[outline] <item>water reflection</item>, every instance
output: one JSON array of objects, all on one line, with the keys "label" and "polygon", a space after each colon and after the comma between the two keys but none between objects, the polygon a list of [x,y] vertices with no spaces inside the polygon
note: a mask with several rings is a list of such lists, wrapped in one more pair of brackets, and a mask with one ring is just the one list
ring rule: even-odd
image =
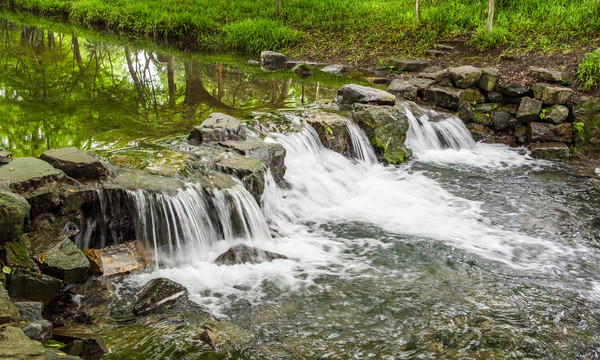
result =
[{"label": "water reflection", "polygon": [[49,148],[72,146],[83,148],[118,148],[138,139],[154,139],[184,134],[215,110],[240,117],[251,110],[287,107],[323,99],[332,99],[340,86],[353,80],[317,72],[307,80],[302,80],[290,71],[267,73],[236,58],[226,62],[201,54],[187,55],[164,49],[154,50],[141,49],[116,43],[112,40],[80,38],[75,32],[54,31],[33,26],[15,24],[5,19],[0,19],[0,129],[0,142],[17,156],[37,155]]}]

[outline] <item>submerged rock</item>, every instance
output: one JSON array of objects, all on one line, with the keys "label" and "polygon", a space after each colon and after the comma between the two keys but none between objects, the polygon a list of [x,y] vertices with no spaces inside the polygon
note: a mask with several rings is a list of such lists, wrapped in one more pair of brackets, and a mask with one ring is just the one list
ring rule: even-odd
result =
[{"label": "submerged rock", "polygon": [[533,157],[542,159],[551,160],[555,160],[568,161],[570,152],[568,146],[563,143],[531,143],[530,147]]},{"label": "submerged rock", "polygon": [[280,53],[275,52],[271,51],[263,51],[260,55],[260,64],[262,69],[266,71],[272,71],[281,70],[286,68],[287,58],[286,56]]},{"label": "submerged rock", "polygon": [[344,105],[351,105],[356,103],[380,105],[394,105],[396,101],[396,97],[392,94],[386,91],[354,84],[346,84],[338,91],[335,102]]},{"label": "submerged rock", "polygon": [[78,356],[85,359],[100,359],[108,353],[108,349],[102,339],[87,327],[83,325],[72,325],[68,326],[57,327],[53,331],[53,339],[62,342],[66,344],[66,346],[60,349],[71,355]]},{"label": "submerged rock", "polygon": [[40,159],[44,160],[56,168],[61,170],[67,174],[67,175],[77,179],[88,179],[97,180],[103,177],[107,174],[107,170],[99,160],[88,154],[74,147],[68,147],[66,148],[48,150],[41,155],[40,154]]},{"label": "submerged rock", "polygon": [[8,180],[10,183],[10,187],[20,192],[27,192],[48,183],[59,181],[64,178],[64,173],[60,170],[55,168],[51,165],[44,161],[39,159],[27,157],[16,158],[8,164],[0,166],[0,180]]},{"label": "submerged rock", "polygon": [[202,143],[206,143],[222,141],[237,140],[245,139],[244,130],[240,121],[233,117],[222,113],[212,113],[203,121],[201,125],[194,127],[190,134],[188,139],[190,144],[194,145],[198,145]]},{"label": "submerged rock", "polygon": [[164,308],[167,307],[175,302],[181,297],[187,296],[187,291],[184,286],[171,280],[164,278],[159,278],[149,281],[139,294],[133,308],[133,313],[137,316],[159,312]]},{"label": "submerged rock", "polygon": [[243,244],[239,244],[232,247],[224,253],[218,256],[214,262],[218,265],[230,265],[250,263],[252,264],[279,259],[288,259],[288,257],[284,255],[263,250]]},{"label": "submerged rock", "polygon": [[22,233],[24,226],[29,220],[30,206],[28,202],[21,196],[10,191],[10,190],[0,188],[0,245],[5,242],[15,241]]}]

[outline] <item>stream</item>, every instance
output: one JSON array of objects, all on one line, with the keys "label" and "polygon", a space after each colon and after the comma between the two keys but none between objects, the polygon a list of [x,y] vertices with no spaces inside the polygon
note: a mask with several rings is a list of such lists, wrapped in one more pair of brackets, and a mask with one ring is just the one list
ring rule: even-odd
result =
[{"label": "stream", "polygon": [[[224,325],[220,329],[224,339],[216,352],[200,346],[185,333],[154,332],[143,340],[127,329],[103,335],[111,351],[111,359],[600,359],[600,189],[593,184],[597,177],[592,171],[571,164],[532,159],[525,149],[473,142],[460,120],[445,114],[440,122],[428,122],[432,111],[407,103],[413,115],[406,143],[416,156],[397,168],[378,163],[360,130],[351,131],[359,155],[350,159],[323,147],[316,134],[294,111],[299,107],[326,107],[343,83],[366,83],[362,78],[317,73],[304,82],[290,72],[265,73],[241,59],[219,55],[186,54],[157,48],[144,49],[95,33],[78,40],[81,60],[75,52],[73,29],[46,30],[28,25],[18,25],[4,19],[0,60],[0,142],[18,156],[34,156],[51,147],[78,146],[117,164],[141,168],[148,165],[149,157],[182,137],[214,110],[249,119],[258,113],[297,124],[298,132],[271,131],[268,139],[286,148],[286,187],[280,187],[268,176],[260,205],[246,193],[233,195],[250,226],[244,237],[232,233],[227,240],[201,244],[193,225],[155,270],[125,277],[119,287],[139,288],[153,278],[166,277],[186,286],[191,299]],[[218,266],[212,260],[238,241],[290,257],[266,263]],[[170,204],[174,220],[185,224],[203,217],[183,205],[197,195],[180,193],[180,198],[158,199],[157,204]]]}]

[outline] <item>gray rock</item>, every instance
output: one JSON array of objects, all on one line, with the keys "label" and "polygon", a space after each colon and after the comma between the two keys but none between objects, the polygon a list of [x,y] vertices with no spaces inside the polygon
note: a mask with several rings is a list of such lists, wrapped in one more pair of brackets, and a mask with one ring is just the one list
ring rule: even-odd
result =
[{"label": "gray rock", "polygon": [[480,70],[482,70],[482,74],[478,82],[478,87],[485,91],[493,91],[497,82],[499,78],[499,74],[497,70],[492,68],[484,68]]},{"label": "gray rock", "polygon": [[30,214],[31,218],[34,218],[40,214],[51,212],[61,205],[61,194],[63,190],[62,186],[58,182],[53,182],[42,186],[28,193],[24,194],[25,198],[31,206]]},{"label": "gray rock", "polygon": [[499,83],[501,84],[496,84],[495,89],[498,92],[506,96],[515,98],[516,97],[520,97],[528,95],[530,89],[527,88],[520,84],[504,83]]},{"label": "gray rock", "polygon": [[469,103],[463,103],[459,108],[457,114],[457,115],[462,121],[466,123],[473,119],[474,112],[473,111],[472,105]]},{"label": "gray rock", "polygon": [[54,167],[61,170],[69,176],[78,179],[90,179],[97,180],[107,175],[107,170],[103,164],[97,159],[90,155],[74,147],[67,147],[58,149],[48,150],[41,155],[40,154],[40,159],[46,161]]},{"label": "gray rock", "polygon": [[568,161],[570,152],[568,146],[563,143],[558,143],[534,143],[530,144],[531,153],[533,157],[541,159],[552,160]]},{"label": "gray rock", "polygon": [[430,100],[434,102],[438,106],[451,110],[457,110],[462,103],[464,103],[464,90],[457,89],[445,87],[434,86],[427,89],[425,93],[425,97]]},{"label": "gray rock", "polygon": [[492,124],[495,129],[500,131],[505,130],[513,126],[517,123],[516,119],[509,113],[505,111],[496,111],[492,113]]},{"label": "gray rock", "polygon": [[534,79],[538,81],[547,82],[560,83],[564,85],[571,85],[575,81],[575,77],[573,74],[566,72],[555,70],[540,68],[533,68],[529,70],[529,75]]},{"label": "gray rock", "polygon": [[255,60],[248,60],[247,63],[248,65],[255,66],[260,66],[260,62]]},{"label": "gray rock", "polygon": [[[30,244],[30,254],[34,259],[38,259],[39,266],[43,273],[50,275],[62,280],[67,284],[83,282],[87,279],[87,275],[90,265],[88,259],[83,253],[67,236],[50,231],[31,232],[23,235]],[[40,260],[43,256],[45,260]]]},{"label": "gray rock", "polygon": [[519,143],[523,144],[527,142],[527,127],[525,126],[518,126],[515,131],[514,134],[515,137]]},{"label": "gray rock", "polygon": [[417,77],[429,79],[434,80],[436,83],[440,83],[443,79],[448,77],[448,70],[438,66],[434,66],[426,68],[423,71],[418,74],[417,73]]},{"label": "gray rock", "polygon": [[244,130],[240,121],[233,117],[222,113],[212,113],[203,121],[201,125],[194,127],[189,136],[189,143],[193,145],[198,145],[202,143],[207,143],[232,140],[241,140],[245,138]]},{"label": "gray rock", "polygon": [[408,83],[416,87],[418,91],[418,95],[422,97],[426,96],[425,95],[425,91],[432,86],[436,84],[435,80],[424,78],[412,78],[408,80]]},{"label": "gray rock", "polygon": [[418,91],[417,87],[408,82],[398,79],[394,79],[390,84],[387,89],[388,92],[393,94],[399,97],[412,101],[416,101],[418,96]]},{"label": "gray rock", "polygon": [[293,72],[301,78],[303,79],[307,78],[313,74],[313,71],[311,67],[305,62],[297,64],[292,68]]},{"label": "gray rock", "polygon": [[21,196],[10,191],[10,190],[0,188],[0,245],[6,242],[10,242],[15,240],[22,234],[24,226],[29,220],[30,206],[28,202]]},{"label": "gray rock", "polygon": [[64,178],[64,173],[60,170],[55,168],[51,165],[44,161],[39,159],[27,157],[16,158],[8,164],[0,166],[0,180],[9,180],[11,188],[21,192],[27,192],[48,183],[59,181]]},{"label": "gray rock", "polygon": [[482,70],[468,65],[449,69],[449,76],[453,83],[459,88],[465,89],[470,87],[477,83],[480,79],[482,75]]},{"label": "gray rock", "polygon": [[545,104],[551,105],[560,104],[558,105],[567,104],[575,92],[571,89],[566,87],[544,83],[537,83],[532,86],[532,90],[535,98],[542,101]]},{"label": "gray rock", "polygon": [[588,97],[582,97],[572,108],[573,123],[582,124],[583,128],[583,137],[578,134],[575,137],[577,149],[580,151],[600,153],[600,99],[592,99]]},{"label": "gray rock", "polygon": [[0,286],[0,327],[7,325],[13,325],[17,326],[21,321],[21,317],[18,308],[11,301],[6,290]]},{"label": "gray rock", "polygon": [[569,123],[555,124],[536,122],[528,123],[527,135],[529,143],[556,142],[571,143],[573,139],[571,130],[573,126]]},{"label": "gray rock", "polygon": [[369,80],[372,84],[387,85],[391,83],[391,79],[387,77],[376,77],[372,78],[369,78]]},{"label": "gray rock", "polygon": [[21,320],[27,322],[43,320],[42,314],[43,306],[42,302],[34,301],[28,301],[24,302],[15,302],[14,304],[18,309],[21,316]]},{"label": "gray rock", "polygon": [[425,55],[431,57],[441,57],[447,55],[447,51],[437,50],[430,49],[425,52]]},{"label": "gray rock", "polygon": [[23,331],[30,339],[38,341],[44,344],[48,341],[52,339],[53,331],[53,327],[51,322],[47,320],[42,319],[42,320],[31,321],[21,325],[21,328]]},{"label": "gray rock", "polygon": [[9,242],[5,243],[1,249],[3,250],[4,254],[4,264],[12,268],[16,268],[31,269],[38,270],[37,266],[30,256],[28,248],[28,244],[22,237],[19,241]]},{"label": "gray rock", "polygon": [[184,183],[173,178],[163,176],[153,175],[140,170],[120,170],[115,177],[108,180],[102,183],[104,190],[127,190],[132,191],[143,190],[151,192],[156,192],[173,193],[180,189],[184,188]]},{"label": "gray rock", "polygon": [[309,110],[305,112],[305,119],[316,131],[322,144],[327,148],[341,154],[351,156],[351,137],[347,125],[348,119],[338,114],[326,112],[322,110]]},{"label": "gray rock", "polygon": [[210,170],[205,173],[199,173],[200,176],[190,179],[194,182],[200,183],[202,187],[206,188],[215,189],[230,189],[238,184],[232,176],[215,171]]},{"label": "gray rock", "polygon": [[46,357],[44,347],[40,342],[29,339],[20,328],[13,326],[7,326],[7,327],[0,329],[0,359],[13,360],[46,360]]},{"label": "gray rock", "polygon": [[8,164],[12,159],[12,153],[6,150],[5,148],[1,147],[0,148],[0,165]]},{"label": "gray rock", "polygon": [[260,64],[262,69],[266,71],[274,71],[281,70],[286,68],[287,58],[286,56],[280,53],[275,52],[271,51],[263,51],[260,55]]},{"label": "gray rock", "polygon": [[265,173],[266,167],[260,159],[249,158],[232,153],[220,159],[216,164],[216,169],[227,174],[235,175],[239,179],[240,179],[248,191],[253,195],[256,200],[260,203],[260,199],[264,190],[264,185]]},{"label": "gray rock", "polygon": [[503,98],[503,96],[501,93],[493,91],[492,91],[486,94],[486,100],[492,103],[498,103],[502,102]]},{"label": "gray rock", "polygon": [[389,75],[391,71],[390,67],[381,65],[382,66],[377,66],[374,71],[374,75],[380,77],[385,77]]},{"label": "gray rock", "polygon": [[486,99],[484,95],[476,88],[469,88],[464,90],[464,101],[466,102],[473,103],[477,103],[481,104],[486,102]]},{"label": "gray rock", "polygon": [[276,181],[281,181],[285,174],[286,169],[285,162],[286,151],[284,147],[277,143],[269,143],[257,140],[247,139],[249,140],[235,141],[230,141],[222,142],[221,145],[234,150],[247,157],[258,159],[268,166],[273,176]]},{"label": "gray rock", "polygon": [[343,65],[329,65],[320,69],[322,72],[335,75],[341,76],[345,73],[346,69],[347,68]]},{"label": "gray rock", "polygon": [[279,259],[288,259],[288,256],[267,251],[246,245],[242,244],[239,244],[232,247],[224,253],[218,256],[214,262],[218,265],[230,265],[250,263],[254,264]]},{"label": "gray rock", "polygon": [[56,297],[63,286],[63,281],[47,275],[35,273],[22,269],[14,269],[8,286],[8,291],[11,297],[20,300],[39,301],[46,305],[48,304]]},{"label": "gray rock", "polygon": [[177,301],[179,297],[187,296],[187,291],[184,286],[171,280],[164,278],[157,278],[148,282],[138,295],[133,308],[133,313],[137,316],[160,312],[170,305]]},{"label": "gray rock", "polygon": [[549,108],[548,109],[543,120],[551,122],[557,124],[564,122],[567,118],[569,114],[569,110],[566,106],[560,105],[554,105]]},{"label": "gray rock", "polygon": [[85,359],[100,359],[108,353],[108,349],[102,339],[87,327],[82,325],[71,325],[59,327],[53,329],[53,340],[59,341],[67,344],[61,350],[71,355],[78,356]]},{"label": "gray rock", "polygon": [[519,121],[524,122],[529,122],[538,120],[542,107],[542,101],[532,99],[528,97],[522,97],[516,116]]},{"label": "gray rock", "polygon": [[391,59],[388,64],[388,66],[395,70],[400,71],[414,72],[419,71],[429,66],[430,62],[424,59],[408,58],[399,58],[395,59]]},{"label": "gray rock", "polygon": [[392,94],[386,91],[354,84],[346,84],[338,92],[335,101],[336,103],[344,105],[351,105],[356,103],[380,105],[394,105],[396,101],[396,97]]},{"label": "gray rock", "polygon": [[365,132],[370,142],[381,156],[386,163],[396,165],[404,162],[411,154],[404,144],[408,127],[408,118],[404,106],[400,105],[394,107],[388,106],[378,106],[360,105],[356,104],[353,115],[356,122]]}]

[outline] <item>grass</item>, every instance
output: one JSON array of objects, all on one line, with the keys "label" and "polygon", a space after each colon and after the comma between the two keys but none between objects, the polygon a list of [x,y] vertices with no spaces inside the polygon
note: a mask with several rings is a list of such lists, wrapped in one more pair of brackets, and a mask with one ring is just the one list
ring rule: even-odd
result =
[{"label": "grass", "polygon": [[586,56],[579,65],[577,72],[577,75],[579,82],[582,86],[582,90],[586,92],[592,91],[596,89],[600,86],[600,49],[597,49]]},{"label": "grass", "polygon": [[425,51],[434,42],[442,38],[471,35],[470,44],[481,50],[505,45],[522,46],[533,49],[546,48],[549,39],[565,42],[573,38],[597,37],[600,32],[600,0],[496,0],[494,31],[488,35],[484,28],[487,15],[487,1],[459,0],[442,0],[438,7],[438,0],[422,0],[421,23],[415,22],[414,0],[283,0],[281,15],[277,17],[273,0],[143,0],[14,0],[16,8],[43,15],[57,15],[85,25],[98,26],[159,39],[176,39],[188,45],[195,44],[204,49],[230,49],[255,54],[263,50],[285,50],[294,45],[301,48],[313,48],[315,54],[341,52],[359,58],[358,51],[367,52],[383,48],[392,49],[396,52],[417,55]]}]

